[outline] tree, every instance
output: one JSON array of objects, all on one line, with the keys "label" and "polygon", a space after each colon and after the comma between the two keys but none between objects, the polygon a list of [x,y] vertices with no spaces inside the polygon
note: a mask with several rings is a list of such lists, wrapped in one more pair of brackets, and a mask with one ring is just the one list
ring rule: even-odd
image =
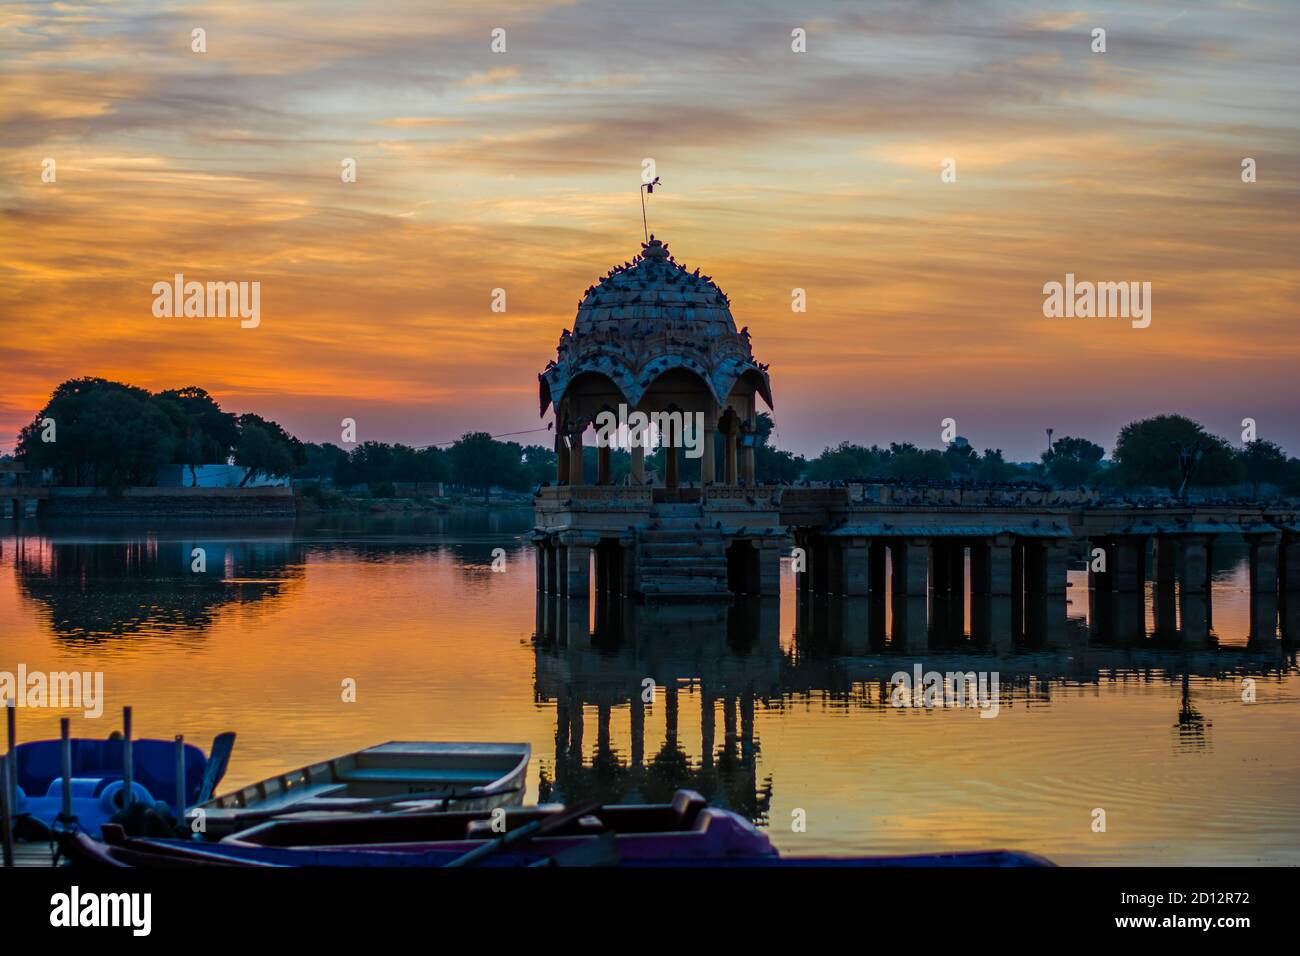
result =
[{"label": "tree", "polygon": [[1246,480],[1252,484],[1253,496],[1257,499],[1259,495],[1260,485],[1265,483],[1280,485],[1284,483],[1287,473],[1287,457],[1282,448],[1273,442],[1258,439],[1246,444],[1237,456],[1240,463]]},{"label": "tree", "polygon": [[[20,433],[17,454],[30,472],[52,470],[57,483],[76,486],[87,485],[118,488],[130,485],[155,485],[158,467],[171,461],[181,435],[171,417],[154,403],[149,391],[100,378],[84,378],[65,381],[56,388],[49,402]],[[53,421],[54,441],[43,441],[47,418]]]},{"label": "tree", "polygon": [[306,463],[307,457],[305,449],[300,441],[287,433],[278,423],[264,419],[254,413],[245,413],[238,418],[240,436],[235,451],[235,464],[248,469],[239,486],[243,487],[260,475],[276,477],[291,475],[295,469]]},{"label": "tree", "polygon": [[218,403],[201,387],[189,386],[181,389],[166,390],[154,396],[156,402],[172,419],[178,431],[178,437],[172,463],[186,465],[190,468],[192,486],[197,484],[197,467],[202,464],[227,462],[239,440],[239,426],[235,415],[222,411]]},{"label": "tree", "polygon": [[974,476],[976,480],[988,482],[1003,482],[1010,481],[1022,476],[1021,471],[1016,465],[1006,462],[1001,449],[985,449],[984,453],[975,469]]},{"label": "tree", "polygon": [[1059,486],[1076,486],[1086,484],[1093,480],[1100,469],[1099,464],[1105,452],[1104,448],[1086,439],[1066,436],[1055,441],[1049,451],[1043,453],[1042,459],[1049,477]]},{"label": "tree", "polygon": [[1180,415],[1167,414],[1130,423],[1120,431],[1113,454],[1120,483],[1129,487],[1156,486],[1174,491],[1181,485],[1180,452],[1184,449],[1199,452],[1190,483],[1202,486],[1223,486],[1237,483],[1241,476],[1241,467],[1233,450],[1226,440],[1207,433],[1199,423]]},{"label": "tree", "polygon": [[522,464],[522,450],[517,443],[504,443],[496,441],[486,432],[465,433],[450,449],[452,477],[455,482],[469,488],[481,488],[485,503],[489,500],[492,485],[516,489],[524,487],[529,477]]}]

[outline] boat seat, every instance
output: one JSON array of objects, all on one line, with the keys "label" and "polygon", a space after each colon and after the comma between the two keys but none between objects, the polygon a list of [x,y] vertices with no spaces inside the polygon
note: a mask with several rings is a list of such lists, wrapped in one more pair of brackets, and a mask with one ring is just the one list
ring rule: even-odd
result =
[{"label": "boat seat", "polygon": [[500,778],[501,771],[489,770],[477,772],[462,768],[455,769],[421,768],[355,768],[339,772],[336,779],[343,782],[406,783],[418,783],[436,785],[481,786],[490,784]]}]

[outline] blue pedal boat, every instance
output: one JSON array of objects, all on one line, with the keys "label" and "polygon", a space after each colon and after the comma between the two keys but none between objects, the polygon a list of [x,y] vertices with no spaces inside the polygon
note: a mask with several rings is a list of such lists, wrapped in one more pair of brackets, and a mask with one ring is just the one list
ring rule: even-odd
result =
[{"label": "blue pedal boat", "polygon": [[[216,737],[208,754],[192,744],[185,744],[183,762],[185,807],[177,807],[176,741],[141,738],[132,741],[132,778],[130,802],[168,811],[178,820],[186,809],[209,799],[227,769],[236,734],[224,733]],[[83,829],[98,836],[101,826],[127,805],[124,774],[125,741],[120,738],[97,739],[71,738],[71,813]],[[33,741],[15,746],[11,756],[16,785],[14,816],[35,821],[48,830],[55,828],[63,809],[62,740]]]}]

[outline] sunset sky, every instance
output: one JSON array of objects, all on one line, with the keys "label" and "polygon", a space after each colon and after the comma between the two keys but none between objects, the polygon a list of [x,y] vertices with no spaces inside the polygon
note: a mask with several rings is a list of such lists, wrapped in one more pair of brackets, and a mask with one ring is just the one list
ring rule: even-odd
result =
[{"label": "sunset sky", "polygon": [[[950,2],[878,3],[296,3],[5,3],[0,18],[0,453],[64,378],[93,374],[156,389],[201,384],[230,410],[274,417],[302,439],[338,441],[342,417],[356,418],[359,438],[427,444],[481,429],[502,433],[538,428],[537,379],[586,286],[640,250],[642,159],[653,158],[665,186],[650,199],[650,227],[689,266],[714,276],[771,372],[779,445],[811,455],[838,441],[939,443],[940,420],[950,416],[975,446],[1036,458],[1049,427],[1111,446],[1123,423],[1167,410],[1189,414],[1239,445],[1242,418],[1300,456],[1297,252],[1300,248],[1300,4],[1279,2],[1068,4]],[[1135,330],[1126,319],[1045,319],[1042,286],[1070,272],[1082,280],[1151,282],[1152,326]],[[151,286],[179,272],[194,280],[261,282],[261,325],[242,330],[237,319],[155,318]],[[1258,182],[1242,183],[1242,158],[1257,160]],[[792,288],[806,289],[808,312],[791,312]],[[807,30],[807,53],[791,52],[792,29]],[[492,289],[506,289],[508,312],[491,312]],[[341,182],[341,161],[356,159],[358,182]],[[1093,27],[1105,28],[1107,53],[1091,52]],[[940,182],[944,158],[957,160],[957,182]],[[190,52],[193,29],[206,30],[207,53]],[[506,30],[506,53],[491,51],[492,29]],[[57,182],[41,182],[44,159],[56,160]]]}]

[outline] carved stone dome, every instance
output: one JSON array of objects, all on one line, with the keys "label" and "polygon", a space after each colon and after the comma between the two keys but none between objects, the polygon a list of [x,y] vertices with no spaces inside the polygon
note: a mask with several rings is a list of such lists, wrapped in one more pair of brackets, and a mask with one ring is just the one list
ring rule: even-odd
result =
[{"label": "carved stone dome", "polygon": [[747,330],[737,331],[727,297],[709,277],[675,262],[666,245],[652,236],[639,255],[613,269],[587,289],[579,305],[572,332],[566,329],[559,340],[556,357],[539,376],[541,411],[560,404],[569,385],[582,374],[599,374],[613,382],[631,407],[636,407],[655,380],[669,370],[686,369],[698,375],[708,386],[718,404],[723,405],[738,379],[748,377],[769,407],[773,406],[766,366],[755,362]]}]

